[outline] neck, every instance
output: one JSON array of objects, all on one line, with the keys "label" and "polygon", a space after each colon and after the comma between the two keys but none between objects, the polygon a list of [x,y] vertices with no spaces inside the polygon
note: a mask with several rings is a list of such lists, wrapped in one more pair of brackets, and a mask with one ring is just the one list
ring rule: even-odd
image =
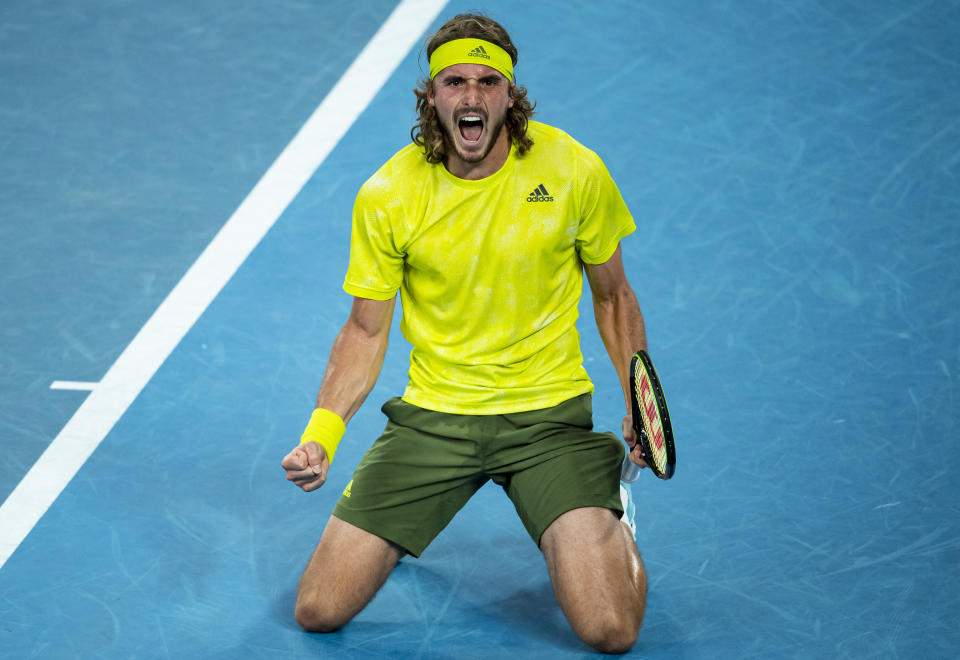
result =
[{"label": "neck", "polygon": [[444,165],[449,172],[458,178],[466,180],[478,180],[488,177],[500,170],[506,162],[510,152],[511,142],[508,132],[504,126],[490,151],[480,161],[464,161],[452,148],[448,153]]}]

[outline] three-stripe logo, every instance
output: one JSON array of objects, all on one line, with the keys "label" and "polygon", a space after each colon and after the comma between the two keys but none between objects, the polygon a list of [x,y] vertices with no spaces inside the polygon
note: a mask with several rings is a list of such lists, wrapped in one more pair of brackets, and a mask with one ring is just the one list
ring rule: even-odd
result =
[{"label": "three-stripe logo", "polygon": [[471,57],[476,57],[490,60],[491,58],[485,50],[481,44],[466,54]]},{"label": "three-stripe logo", "polygon": [[528,202],[554,202],[554,197],[550,195],[544,185],[542,183],[529,194],[526,200]]}]

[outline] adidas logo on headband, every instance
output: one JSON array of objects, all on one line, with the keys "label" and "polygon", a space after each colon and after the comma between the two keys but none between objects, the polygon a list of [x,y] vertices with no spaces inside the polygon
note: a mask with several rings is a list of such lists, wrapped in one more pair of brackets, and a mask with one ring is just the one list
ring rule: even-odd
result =
[{"label": "adidas logo on headband", "polygon": [[473,57],[477,57],[489,60],[491,57],[487,53],[483,46],[481,45],[468,52],[468,56]]}]

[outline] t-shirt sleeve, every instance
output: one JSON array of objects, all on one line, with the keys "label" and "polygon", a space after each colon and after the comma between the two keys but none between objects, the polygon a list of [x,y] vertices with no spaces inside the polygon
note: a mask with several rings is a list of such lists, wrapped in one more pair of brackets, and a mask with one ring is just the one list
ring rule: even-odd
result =
[{"label": "t-shirt sleeve", "polygon": [[404,262],[404,256],[398,245],[391,221],[391,209],[368,181],[361,189],[355,201],[353,214],[349,263],[343,286],[344,290],[351,295],[376,300],[388,300],[394,296],[402,283]]},{"label": "t-shirt sleeve", "polygon": [[580,164],[581,206],[581,218],[576,242],[576,246],[581,260],[588,264],[602,264],[612,257],[621,239],[633,232],[636,228],[633,219],[619,190],[599,156],[591,151],[586,153]]}]

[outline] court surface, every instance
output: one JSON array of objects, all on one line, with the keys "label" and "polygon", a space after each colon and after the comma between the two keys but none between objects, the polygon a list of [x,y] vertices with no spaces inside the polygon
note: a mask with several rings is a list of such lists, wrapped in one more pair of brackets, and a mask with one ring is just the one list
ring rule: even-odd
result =
[{"label": "court surface", "polygon": [[[404,560],[373,603],[342,632],[326,636],[304,634],[291,616],[297,579],[352,468],[384,424],[379,403],[403,391],[408,349],[395,327],[381,380],[349,428],[326,487],[308,496],[285,481],[278,462],[298,440],[350,299],[340,288],[348,254],[350,209],[361,182],[408,140],[423,35],[474,3],[318,2],[123,2],[6,0],[0,7],[0,489],[0,658],[580,657],[590,651],[570,632],[555,602],[541,556],[497,487],[485,486],[419,560]],[[633,488],[640,505],[639,543],[651,580],[647,619],[633,656],[653,658],[948,658],[960,654],[960,459],[958,419],[960,364],[960,1],[489,2],[480,7],[505,24],[520,49],[518,79],[538,102],[538,119],[561,127],[602,156],[634,213],[639,230],[623,242],[625,265],[646,316],[651,350],[663,380],[677,433],[678,469],[670,483],[645,475]],[[594,324],[587,295],[579,324],[598,427],[618,428],[623,401]],[[306,156],[285,151],[327,96],[333,96],[307,140]],[[260,233],[214,236],[236,217],[267,220]],[[346,87],[336,85],[364,51],[372,54]],[[313,166],[309,158],[339,125],[343,132]],[[376,37],[388,23],[408,38]]]}]

